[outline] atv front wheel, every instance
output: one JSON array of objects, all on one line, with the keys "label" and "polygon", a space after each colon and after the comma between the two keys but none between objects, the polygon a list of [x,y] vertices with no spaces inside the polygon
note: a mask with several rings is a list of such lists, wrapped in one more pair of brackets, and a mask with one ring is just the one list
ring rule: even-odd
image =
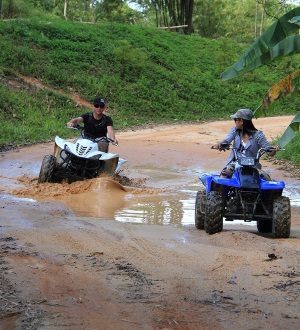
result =
[{"label": "atv front wheel", "polygon": [[257,229],[259,233],[271,233],[272,231],[272,221],[266,220],[257,220]]},{"label": "atv front wheel", "polygon": [[272,233],[275,238],[288,238],[290,235],[291,220],[291,216],[290,201],[288,197],[281,196],[274,199],[273,204],[273,220]]},{"label": "atv front wheel", "polygon": [[39,175],[38,182],[38,183],[51,182],[52,182],[53,178],[54,171],[56,166],[56,158],[52,155],[46,155],[43,159]]},{"label": "atv front wheel", "polygon": [[215,191],[211,191],[207,196],[205,215],[204,227],[205,231],[209,234],[214,234],[218,232],[221,232],[223,228],[223,204],[222,197],[221,193]]},{"label": "atv front wheel", "polygon": [[200,230],[204,229],[205,214],[206,200],[206,192],[204,191],[198,191],[196,196],[195,207],[195,227]]}]

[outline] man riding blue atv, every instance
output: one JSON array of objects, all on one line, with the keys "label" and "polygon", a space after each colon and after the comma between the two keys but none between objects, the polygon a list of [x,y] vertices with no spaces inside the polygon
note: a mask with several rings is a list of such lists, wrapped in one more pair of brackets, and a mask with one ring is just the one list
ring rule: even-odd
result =
[{"label": "man riding blue atv", "polygon": [[[205,191],[198,191],[196,196],[195,211],[195,225],[197,229],[204,229],[209,234],[214,234],[223,230],[223,218],[228,221],[239,220],[243,220],[246,222],[257,221],[257,228],[260,233],[272,233],[274,237],[281,238],[286,238],[290,236],[291,217],[290,202],[289,198],[281,195],[286,184],[282,181],[275,181],[270,178],[268,174],[262,171],[259,161],[260,157],[267,152],[273,154],[280,149],[272,147],[267,141],[261,131],[256,130],[251,120],[253,115],[250,109],[239,109],[231,118],[235,120],[236,125],[222,142],[212,147],[213,149],[224,150],[232,149],[230,160],[220,174],[204,174],[199,178],[205,187]],[[228,144],[233,141],[233,148]]]}]

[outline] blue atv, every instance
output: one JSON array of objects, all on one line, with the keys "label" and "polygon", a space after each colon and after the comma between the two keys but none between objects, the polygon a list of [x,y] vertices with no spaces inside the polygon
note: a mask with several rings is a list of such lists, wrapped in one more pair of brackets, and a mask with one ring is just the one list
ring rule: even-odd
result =
[{"label": "blue atv", "polygon": [[241,220],[246,222],[257,221],[257,228],[260,233],[272,233],[272,236],[278,238],[286,238],[290,237],[291,215],[290,202],[289,198],[281,195],[286,184],[282,181],[276,181],[264,179],[260,174],[257,165],[261,156],[275,149],[260,149],[255,157],[246,157],[236,149],[232,148],[228,145],[222,145],[221,150],[233,149],[235,168],[232,177],[229,178],[223,177],[219,174],[204,174],[199,178],[205,187],[205,191],[198,191],[196,196],[195,211],[195,225],[197,229],[204,229],[209,234],[214,234],[222,231],[223,227],[223,217],[226,221]]}]

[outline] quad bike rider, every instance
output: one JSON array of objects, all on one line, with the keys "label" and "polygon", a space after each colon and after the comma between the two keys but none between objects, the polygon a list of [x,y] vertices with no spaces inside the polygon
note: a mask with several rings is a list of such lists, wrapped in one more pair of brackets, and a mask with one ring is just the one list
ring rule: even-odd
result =
[{"label": "quad bike rider", "polygon": [[[213,149],[224,150],[232,149],[231,155],[227,164],[220,174],[203,174],[200,179],[205,187],[205,191],[198,191],[196,196],[195,211],[195,225],[197,229],[205,229],[207,233],[212,234],[222,231],[223,227],[223,217],[228,221],[239,220],[243,220],[247,222],[256,221],[258,231],[262,233],[272,233],[274,237],[284,238],[289,237],[290,233],[291,220],[290,201],[288,197],[282,196],[283,189],[285,188],[285,183],[281,181],[274,181],[265,173],[261,170],[261,166],[259,162],[260,157],[266,153],[273,154],[280,149],[272,147],[267,141],[261,131],[257,131],[252,123],[252,113],[250,109],[240,109],[231,118],[235,120],[236,125],[222,142],[212,147]],[[228,146],[233,140],[233,147]]]},{"label": "quad bike rider", "polygon": [[[95,98],[94,103],[94,109],[92,113],[86,113],[79,117],[70,120],[67,124],[68,128],[81,129],[81,137],[74,142],[67,142],[56,135],[55,142],[54,155],[47,155],[44,157],[40,171],[38,182],[59,182],[66,180],[69,182],[80,180],[93,178],[104,172],[111,175],[118,171],[120,167],[125,161],[119,158],[119,154],[108,153],[108,147],[110,143],[118,145],[112,126],[112,121],[110,117],[103,114],[106,107],[104,99]],[[84,128],[78,125],[83,122]]]}]

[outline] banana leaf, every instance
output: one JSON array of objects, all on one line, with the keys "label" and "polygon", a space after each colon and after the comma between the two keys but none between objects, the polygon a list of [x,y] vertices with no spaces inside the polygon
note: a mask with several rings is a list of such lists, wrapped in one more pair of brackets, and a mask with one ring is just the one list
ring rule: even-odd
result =
[{"label": "banana leaf", "polygon": [[281,137],[278,142],[279,146],[283,148],[284,147],[295,137],[297,132],[299,132],[300,128],[300,113],[299,111],[292,121],[285,131]]},{"label": "banana leaf", "polygon": [[262,115],[266,115],[266,111],[265,110],[269,107],[271,103],[294,92],[300,91],[300,70],[298,70],[288,75],[272,86],[265,95],[259,107],[255,110],[254,114],[257,118],[261,116]]},{"label": "banana leaf", "polygon": [[241,57],[237,62],[221,74],[221,80],[228,80],[233,78],[240,74],[250,71],[263,64],[265,64],[271,61],[276,57],[290,54],[300,50],[300,40],[298,35],[290,36],[299,31],[300,19],[300,7],[298,7],[293,9],[281,17],[266,30]]},{"label": "banana leaf", "polygon": [[[262,115],[266,115],[266,109],[275,101],[292,93],[300,90],[300,70],[298,70],[288,75],[272,86],[268,91],[264,97],[260,105],[254,112],[256,119]],[[294,118],[283,134],[279,140],[278,144],[282,147],[284,147],[293,139],[300,128],[300,111]]]},{"label": "banana leaf", "polygon": [[300,28],[300,16],[296,16],[292,18],[289,22],[295,24],[297,24]]}]

